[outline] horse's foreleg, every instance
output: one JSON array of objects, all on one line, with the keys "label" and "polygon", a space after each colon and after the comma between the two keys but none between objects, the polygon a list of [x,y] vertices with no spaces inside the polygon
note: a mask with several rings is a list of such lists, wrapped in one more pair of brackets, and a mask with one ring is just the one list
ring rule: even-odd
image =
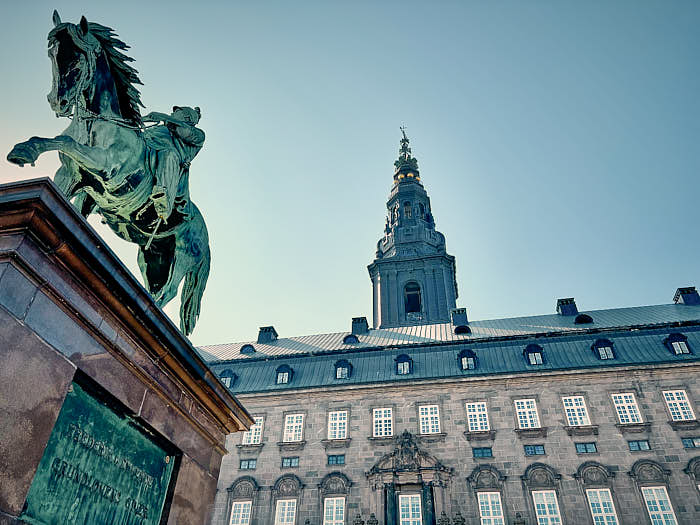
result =
[{"label": "horse's foreleg", "polygon": [[73,160],[86,170],[93,172],[110,171],[110,150],[105,148],[85,146],[75,141],[72,137],[65,135],[60,135],[54,138],[33,137],[22,143],[17,144],[7,156],[7,160],[21,166],[25,164],[33,164],[41,154],[50,151],[59,151]]}]

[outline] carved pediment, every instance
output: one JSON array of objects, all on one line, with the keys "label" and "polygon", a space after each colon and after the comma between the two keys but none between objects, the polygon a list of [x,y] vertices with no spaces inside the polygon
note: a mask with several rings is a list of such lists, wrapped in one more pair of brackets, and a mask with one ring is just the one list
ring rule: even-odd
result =
[{"label": "carved pediment", "polygon": [[629,475],[640,483],[648,483],[652,482],[657,483],[666,483],[670,472],[661,465],[654,461],[650,460],[639,460],[633,465]]},{"label": "carved pediment", "polygon": [[574,478],[580,481],[585,486],[605,486],[609,485],[610,481],[614,476],[614,472],[606,466],[596,462],[590,461],[580,465],[577,471],[574,475]]},{"label": "carved pediment", "polygon": [[500,489],[506,478],[498,469],[490,465],[480,465],[475,468],[467,479],[472,486],[477,489]]},{"label": "carved pediment", "polygon": [[259,488],[259,487],[255,479],[249,476],[246,476],[238,479],[227,489],[233,499],[248,499],[252,498]]},{"label": "carved pediment", "polygon": [[419,448],[414,435],[406,430],[394,439],[395,447],[392,452],[383,456],[370,470],[368,475],[389,472],[397,473],[400,472],[413,472],[417,473],[430,470],[451,473],[451,469],[445,466],[436,458],[430,454]]},{"label": "carved pediment", "polygon": [[299,478],[291,473],[278,478],[273,487],[273,492],[276,497],[294,497],[299,495],[303,486],[303,484]]}]

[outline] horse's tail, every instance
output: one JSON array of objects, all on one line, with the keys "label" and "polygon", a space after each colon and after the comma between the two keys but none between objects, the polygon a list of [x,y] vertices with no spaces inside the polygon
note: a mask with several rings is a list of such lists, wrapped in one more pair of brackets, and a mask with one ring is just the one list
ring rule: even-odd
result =
[{"label": "horse's tail", "polygon": [[208,242],[204,243],[204,250],[197,264],[186,273],[181,297],[180,318],[180,326],[181,330],[185,335],[189,335],[193,330],[200,313],[201,302],[208,278],[210,269],[210,253]]}]

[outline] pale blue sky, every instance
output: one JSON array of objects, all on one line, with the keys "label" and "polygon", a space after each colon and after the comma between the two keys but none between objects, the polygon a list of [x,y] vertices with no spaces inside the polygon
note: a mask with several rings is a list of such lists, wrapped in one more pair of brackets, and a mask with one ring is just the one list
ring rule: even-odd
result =
[{"label": "pale blue sky", "polygon": [[[471,320],[553,312],[557,297],[575,296],[580,309],[667,303],[677,286],[700,285],[700,253],[698,209],[700,157],[700,3],[694,1],[268,2],[3,1],[0,5],[0,70],[2,74],[0,116],[0,182],[52,174],[57,166],[56,154],[46,154],[34,168],[16,168],[3,159],[13,144],[34,135],[53,136],[68,124],[53,117],[45,98],[51,83],[45,42],[55,7],[65,21],[77,21],[81,15],[114,28],[130,49],[144,85],[141,96],[148,110],[167,111],[173,104],[201,106],[207,141],[191,170],[191,194],[208,222],[213,254],[212,271],[193,343],[205,344],[254,339],[259,326],[273,324],[282,336],[349,330],[351,316],[371,315],[371,288],[366,268],[382,230],[401,124],[406,124],[439,229],[446,235],[448,251],[457,258],[458,305],[467,307]],[[90,219],[131,270],[136,271],[135,248],[121,241]],[[165,310],[175,315],[176,303]]]}]

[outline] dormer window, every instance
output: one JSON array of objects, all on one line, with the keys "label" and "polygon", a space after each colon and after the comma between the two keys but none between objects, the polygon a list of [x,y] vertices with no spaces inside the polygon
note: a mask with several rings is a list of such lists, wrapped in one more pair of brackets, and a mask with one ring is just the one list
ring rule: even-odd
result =
[{"label": "dormer window", "polygon": [[477,358],[475,353],[470,350],[466,349],[459,352],[459,359],[460,365],[462,370],[471,370],[476,369],[477,365]]},{"label": "dormer window", "polygon": [[347,379],[351,376],[352,370],[352,366],[349,361],[345,360],[340,360],[335,363],[335,375],[336,379]]},{"label": "dormer window", "polygon": [[405,312],[407,313],[421,312],[421,293],[420,286],[415,282],[410,282],[405,285],[404,289],[405,307]]},{"label": "dormer window", "polygon": [[541,346],[534,344],[529,344],[524,351],[524,355],[528,364],[533,365],[542,365],[544,361],[543,358],[543,350]]},{"label": "dormer window", "polygon": [[607,360],[616,359],[613,351],[613,344],[611,340],[605,339],[598,339],[591,347],[596,357],[601,360]]},{"label": "dormer window", "polygon": [[220,379],[223,384],[229,389],[234,383],[236,378],[236,374],[230,369],[225,369],[227,370],[222,371],[220,375]]},{"label": "dormer window", "polygon": [[347,334],[343,339],[343,343],[346,344],[355,344],[359,343],[359,340],[357,336],[353,334]]},{"label": "dormer window", "polygon": [[251,344],[245,344],[241,347],[240,352],[242,354],[250,354],[255,353],[255,347]]},{"label": "dormer window", "polygon": [[575,319],[574,322],[576,324],[589,324],[593,323],[593,319],[590,315],[586,314],[578,314]]},{"label": "dormer window", "polygon": [[287,365],[280,365],[276,370],[276,384],[287,384],[291,382],[293,374],[292,368]]},{"label": "dormer window", "polygon": [[680,333],[672,333],[666,338],[664,342],[666,346],[673,355],[691,354],[690,348],[687,341],[687,337]]},{"label": "dormer window", "polygon": [[407,375],[412,373],[413,364],[412,360],[408,355],[402,354],[396,358],[396,373],[399,375]]}]

